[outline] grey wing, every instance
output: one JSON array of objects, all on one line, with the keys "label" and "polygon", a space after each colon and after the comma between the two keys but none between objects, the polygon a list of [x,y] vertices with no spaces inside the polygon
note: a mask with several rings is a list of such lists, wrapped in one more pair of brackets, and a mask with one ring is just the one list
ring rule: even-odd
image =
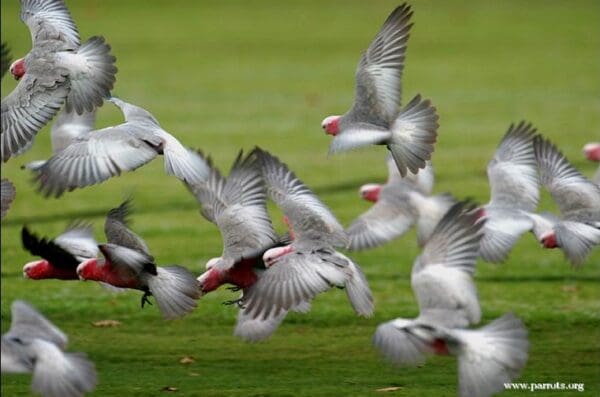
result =
[{"label": "grey wing", "polygon": [[600,220],[600,187],[592,183],[579,172],[550,141],[541,137],[537,137],[534,142],[535,155],[539,168],[541,181],[550,192],[564,217],[568,219],[585,221],[579,218],[581,213],[588,220]]},{"label": "grey wing", "polygon": [[16,196],[16,190],[13,184],[7,179],[2,179],[0,187],[0,200],[1,214],[1,218],[4,218]]},{"label": "grey wing", "polygon": [[417,272],[413,272],[411,279],[411,285],[418,302],[420,313],[419,318],[425,322],[432,323],[450,328],[460,326],[464,327],[471,324],[478,324],[481,318],[481,313],[476,286],[471,276],[468,272],[452,267],[440,265],[428,265]]},{"label": "grey wing", "polygon": [[34,47],[38,46],[50,41],[62,43],[61,49],[76,49],[80,44],[79,34],[76,26],[63,0],[21,0],[21,20],[29,27]]},{"label": "grey wing", "polygon": [[10,51],[6,43],[1,41],[0,46],[0,80],[4,75],[9,68],[11,63],[11,58]]},{"label": "grey wing", "polygon": [[287,255],[278,261],[264,272],[255,284],[244,291],[243,302],[245,313],[254,318],[261,318],[265,319],[278,314],[285,310],[289,310],[311,300],[320,293],[328,290],[334,286],[344,286],[348,276],[345,269],[330,262],[324,261],[315,255],[297,254],[293,253]]},{"label": "grey wing", "polygon": [[495,209],[493,207],[485,209],[486,213],[486,220],[483,229],[483,237],[480,244],[480,254],[484,260],[494,263],[499,263],[505,261],[511,249],[522,235],[534,228],[534,223],[528,214],[509,209]]},{"label": "grey wing", "polygon": [[430,348],[417,336],[410,331],[410,327],[415,321],[409,320],[399,318],[379,325],[373,337],[373,344],[379,349],[386,359],[396,364],[403,365],[417,365],[421,364],[425,361],[427,353],[430,353]]},{"label": "grey wing", "polygon": [[91,132],[78,139],[62,151],[53,155],[42,167],[35,171],[39,190],[46,195],[60,196],[66,191],[100,183],[123,172],[135,170],[154,159],[158,153],[153,142],[149,143],[136,135],[137,130],[141,127],[126,123],[117,126]]},{"label": "grey wing", "polygon": [[349,239],[349,244],[348,248],[351,250],[361,250],[375,247],[383,244],[401,236],[413,225],[416,219],[416,215],[408,200],[401,197],[386,197],[382,196],[372,207],[353,221],[346,231]]},{"label": "grey wing", "polygon": [[3,336],[9,338],[18,338],[22,340],[42,339],[56,345],[62,349],[66,348],[68,341],[67,336],[57,327],[28,303],[20,300],[15,300],[11,306],[11,326],[9,331]]},{"label": "grey wing", "polygon": [[32,390],[46,397],[79,397],[95,388],[97,381],[97,377],[94,364],[90,361],[84,353],[67,353],[63,352],[54,345],[43,340],[36,339],[31,343],[30,348],[31,352],[35,355],[35,365],[33,371],[32,386]]},{"label": "grey wing", "polygon": [[241,308],[238,313],[236,325],[234,331],[234,335],[239,337],[244,340],[250,342],[258,342],[269,338],[276,330],[287,315],[287,311],[282,311],[272,314],[265,319],[259,318],[254,318],[248,314]]},{"label": "grey wing", "polygon": [[65,231],[54,239],[54,243],[61,247],[82,262],[87,259],[96,258],[99,252],[97,243],[93,235],[93,229],[91,224],[87,223],[76,222],[68,226]]},{"label": "grey wing", "polygon": [[132,208],[131,200],[127,199],[118,207],[109,210],[105,223],[104,229],[107,240],[110,243],[115,244],[141,252],[147,255],[150,255],[149,248],[142,238],[129,229],[129,215],[131,214]]},{"label": "grey wing", "polygon": [[401,181],[408,182],[414,185],[422,194],[429,195],[432,193],[435,180],[434,170],[431,161],[427,159],[425,168],[419,169],[416,174],[408,170],[406,176],[402,177],[398,169],[398,167],[391,153],[387,156],[386,163],[388,170],[388,183],[394,181]]},{"label": "grey wing", "polygon": [[2,137],[1,146],[2,161],[6,162],[11,156],[21,154],[25,147],[33,140],[35,136],[57,113],[65,101],[70,89],[70,83],[65,74],[61,74],[60,69],[48,74],[39,74],[34,70],[27,73],[11,93],[1,101],[1,133]]},{"label": "grey wing", "polygon": [[473,204],[465,200],[452,206],[435,228],[433,233],[427,242],[420,257],[418,257],[413,266],[413,274],[430,265],[441,265],[458,269],[473,275],[478,254],[479,244],[482,236],[481,229],[484,222],[477,222],[478,215]]},{"label": "grey wing", "polygon": [[354,121],[362,121],[385,127],[389,127],[399,110],[401,98],[401,79],[404,66],[405,54],[411,26],[410,20],[412,13],[409,6],[405,3],[394,10],[389,16],[367,50],[362,56],[356,71],[356,94],[354,106],[346,117]]},{"label": "grey wing", "polygon": [[132,249],[109,243],[110,244],[105,244],[99,245],[99,249],[107,260],[111,263],[113,267],[120,276],[125,279],[130,278],[138,278],[142,273],[147,272],[153,275],[157,275],[156,265],[154,263],[154,258],[148,254]]},{"label": "grey wing", "polygon": [[554,231],[556,236],[557,244],[563,251],[570,262],[574,265],[581,265],[585,260],[593,248],[600,245],[600,227],[594,227],[583,223],[570,221],[563,221],[557,223],[554,227]]},{"label": "grey wing", "polygon": [[51,129],[51,140],[53,153],[57,153],[63,150],[77,139],[92,131],[94,129],[96,118],[96,107],[92,112],[85,111],[81,116],[74,111],[68,112],[64,109],[58,113],[57,117],[53,123]]},{"label": "grey wing", "polygon": [[492,160],[488,163],[487,172],[491,189],[491,198],[490,205],[497,207],[507,207],[529,211],[534,211],[537,207],[539,200],[539,181],[537,171],[537,165],[533,149],[533,140],[536,135],[536,129],[529,123],[522,121],[517,125],[511,124],[503,138]]},{"label": "grey wing", "polygon": [[209,176],[206,183],[200,183],[190,187],[203,209],[203,213],[219,227],[223,241],[223,257],[237,261],[243,257],[253,254],[258,250],[272,246],[278,239],[267,211],[266,202],[266,193],[260,166],[255,155],[251,154],[244,158],[241,151],[232,166],[229,177],[225,179],[214,167],[210,166]]},{"label": "grey wing", "polygon": [[288,218],[295,233],[297,243],[303,242],[326,245],[339,246],[346,246],[347,238],[343,228],[333,214],[303,182],[283,163],[276,157],[267,152],[257,148],[255,150],[261,162],[263,175],[267,188],[270,197],[281,209]]}]

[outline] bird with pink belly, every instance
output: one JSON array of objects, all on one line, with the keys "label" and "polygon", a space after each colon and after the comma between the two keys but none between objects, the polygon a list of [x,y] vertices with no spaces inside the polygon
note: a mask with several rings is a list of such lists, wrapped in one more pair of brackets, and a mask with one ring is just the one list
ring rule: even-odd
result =
[{"label": "bird with pink belly", "polygon": [[600,245],[600,186],[593,183],[581,174],[550,141],[541,137],[537,137],[534,141],[534,153],[539,169],[541,182],[550,193],[559,208],[562,218],[550,215],[535,216],[532,218],[535,224],[534,232],[542,245],[546,248],[560,248],[570,262],[574,265],[582,264],[592,250]]},{"label": "bird with pink belly", "polygon": [[105,224],[105,233],[108,243],[97,246],[105,258],[101,259],[94,258],[83,261],[76,269],[77,275],[83,280],[100,281],[119,288],[137,289],[144,292],[141,302],[143,307],[145,303],[149,303],[148,297],[153,295],[162,314],[165,319],[173,319],[181,317],[191,312],[196,306],[196,301],[201,297],[201,291],[192,273],[182,266],[157,266],[144,241],[128,228],[127,218],[130,212],[130,202],[127,200],[120,206],[109,211]]},{"label": "bird with pink belly", "polygon": [[290,245],[268,249],[263,256],[266,269],[253,285],[245,290],[241,302],[244,308],[243,313],[253,318],[268,318],[309,303],[319,294],[335,287],[344,288],[352,307],[359,316],[368,317],[372,315],[374,308],[372,295],[366,279],[359,266],[346,256],[339,252],[334,248],[347,246],[348,240],[343,228],[331,212],[305,184],[301,182],[289,168],[276,157],[258,148],[254,150],[261,163],[262,174],[270,197],[282,211],[291,227],[294,238]]},{"label": "bird with pink belly", "polygon": [[412,24],[410,20],[412,12],[408,4],[402,4],[391,13],[360,60],[355,74],[356,84],[355,102],[350,110],[343,115],[328,116],[321,122],[325,133],[333,136],[329,151],[335,153],[374,144],[386,146],[391,153],[402,177],[408,172],[417,173],[418,169],[423,168],[431,157],[437,137],[438,119],[435,108],[429,100],[424,100],[418,94],[400,110],[401,94],[401,81],[408,38]]},{"label": "bird with pink belly", "polygon": [[[256,153],[252,152],[245,157],[241,151],[235,160],[227,179],[208,161],[210,172],[206,183],[186,184],[201,206],[201,214],[219,228],[223,242],[223,251],[221,255],[206,262],[206,271],[197,278],[203,294],[207,294],[226,284],[232,285],[231,290],[235,291],[240,290],[244,292],[259,280],[266,270],[262,255],[271,248],[288,244],[290,239],[286,236],[278,237],[273,227],[267,211],[265,185]],[[256,319],[244,314],[240,307],[234,334],[245,340],[254,342],[266,339],[274,332],[285,317],[287,310],[264,318]],[[300,305],[290,309],[296,311],[305,311],[308,305]],[[225,302],[226,304],[241,303],[241,298]]]},{"label": "bird with pink belly", "polygon": [[67,8],[62,0],[21,0],[21,19],[29,28],[32,37],[33,47],[25,57],[17,60],[10,65],[10,72],[19,82],[16,88],[1,101],[1,161],[6,162],[11,156],[19,154],[28,149],[35,136],[56,114],[64,106],[68,112],[74,111],[80,114],[102,105],[103,99],[109,96],[114,84],[117,69],[114,65],[115,57],[110,54],[110,47],[102,37],[93,37],[81,45],[78,30]]},{"label": "bird with pink belly", "polygon": [[68,226],[66,230],[54,239],[40,238],[29,230],[25,225],[22,229],[21,236],[23,247],[33,255],[39,256],[44,259],[27,263],[23,268],[24,277],[34,280],[52,279],[69,280],[79,280],[76,270],[78,265],[85,260],[96,257],[99,252],[93,233],[91,225],[83,223],[75,223]]},{"label": "bird with pink belly", "polygon": [[433,168],[430,163],[416,174],[410,172],[403,178],[399,173],[393,159],[390,155],[387,160],[389,175],[386,184],[365,184],[360,189],[361,198],[375,203],[372,207],[355,219],[346,230],[350,241],[348,248],[352,250],[360,250],[372,248],[381,245],[401,236],[409,230],[412,225],[416,224],[419,245],[424,245],[436,225],[450,207],[455,203],[455,199],[449,194],[431,195],[434,181]]},{"label": "bird with pink belly", "polygon": [[401,365],[418,365],[423,363],[427,355],[454,355],[458,357],[459,395],[465,397],[480,397],[489,396],[503,389],[503,385],[518,376],[527,361],[529,344],[527,338],[527,331],[520,319],[509,313],[476,330],[464,329],[480,322],[481,312],[476,288],[472,278],[475,270],[484,221],[478,221],[478,210],[474,205],[460,201],[450,209],[436,227],[421,254],[414,262],[411,275],[411,285],[419,307],[419,316],[414,319],[398,318],[379,325],[373,338],[373,343],[389,361]]}]

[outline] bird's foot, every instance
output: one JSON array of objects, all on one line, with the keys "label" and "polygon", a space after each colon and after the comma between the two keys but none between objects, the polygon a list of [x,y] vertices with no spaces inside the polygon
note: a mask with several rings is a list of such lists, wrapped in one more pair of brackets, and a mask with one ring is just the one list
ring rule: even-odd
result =
[{"label": "bird's foot", "polygon": [[237,292],[241,290],[241,287],[235,286],[230,286],[232,287],[227,287],[228,290],[233,292]]},{"label": "bird's foot", "polygon": [[153,305],[148,298],[149,296],[153,296],[152,295],[150,292],[146,291],[142,297],[141,300],[141,307],[144,308],[144,306],[147,302],[147,304],[152,306]]}]

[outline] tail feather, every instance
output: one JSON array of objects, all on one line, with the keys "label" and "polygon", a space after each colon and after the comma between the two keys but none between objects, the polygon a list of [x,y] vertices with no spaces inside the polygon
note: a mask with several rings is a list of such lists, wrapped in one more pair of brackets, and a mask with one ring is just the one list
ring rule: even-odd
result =
[{"label": "tail feather", "polygon": [[503,384],[511,381],[518,376],[527,361],[529,344],[527,337],[527,331],[522,321],[511,313],[508,313],[479,330],[453,330],[464,344],[459,353],[459,387],[461,396],[487,396],[503,390]]},{"label": "tail feather", "polygon": [[345,285],[348,298],[353,308],[358,315],[365,317],[371,317],[374,311],[374,306],[372,294],[366,278],[359,266],[349,260],[350,263],[348,268],[350,271],[350,276]]},{"label": "tail feather", "polygon": [[183,316],[194,310],[197,305],[196,302],[201,296],[201,291],[197,281],[193,274],[183,267],[174,265],[176,266],[157,267],[157,275],[149,279],[148,284],[150,291],[154,297],[164,318],[167,319],[175,319]]},{"label": "tail feather", "polygon": [[91,112],[94,108],[103,104],[103,99],[109,97],[114,84],[116,80],[116,76],[117,69],[115,65],[116,58],[110,54],[111,47],[105,41],[103,37],[96,36],[91,38],[79,48],[76,55],[87,68],[83,71],[76,71],[70,74],[71,90],[66,101],[66,109],[68,113],[74,109],[78,114],[82,114],[86,111]]},{"label": "tail feather", "polygon": [[265,318],[260,317],[256,318],[240,309],[238,315],[236,326],[233,334],[248,342],[257,342],[262,341],[270,337],[276,330],[287,314],[286,310],[271,314]]},{"label": "tail feather", "polygon": [[392,133],[392,137],[388,145],[388,147],[403,178],[407,175],[407,169],[416,174],[420,168],[425,168],[427,160],[431,159],[431,155],[434,150],[434,145],[437,139],[438,117],[436,109],[429,100],[422,100],[420,95],[416,95],[405,107],[394,122],[391,129]]},{"label": "tail feather", "polygon": [[185,147],[172,136],[167,135],[162,138],[165,139],[164,153],[165,171],[168,175],[173,175],[188,184],[195,184],[205,182],[208,178],[210,168],[204,158],[199,154],[193,150]]}]

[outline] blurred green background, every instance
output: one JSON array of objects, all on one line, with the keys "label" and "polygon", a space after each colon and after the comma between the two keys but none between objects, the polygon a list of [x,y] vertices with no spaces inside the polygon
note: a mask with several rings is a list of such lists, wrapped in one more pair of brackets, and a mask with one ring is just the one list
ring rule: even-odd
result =
[{"label": "blurred green background", "polygon": [[[71,336],[71,351],[86,351],[96,364],[100,380],[94,396],[163,396],[171,386],[181,396],[355,396],[388,394],[377,389],[394,386],[393,396],[456,396],[456,366],[454,358],[434,357],[424,367],[396,369],[381,360],[369,341],[378,323],[399,316],[409,317],[418,314],[408,275],[419,249],[413,232],[379,249],[351,254],[368,276],[376,301],[376,315],[368,320],[355,317],[343,291],[332,291],[317,298],[309,315],[290,315],[267,343],[247,344],[231,336],[237,310],[220,303],[236,296],[225,290],[204,296],[195,312],[176,322],[163,322],[156,307],[139,308],[139,293],[111,294],[94,283],[24,280],[21,266],[35,259],[21,249],[20,228],[24,223],[42,235],[55,236],[74,218],[93,221],[100,242],[105,212],[130,194],[135,198],[134,230],[144,237],[159,264],[181,263],[199,275],[208,259],[221,254],[219,231],[200,216],[194,199],[177,179],[164,175],[162,159],[106,183],[47,200],[37,194],[21,164],[50,156],[49,133],[45,127],[29,152],[2,165],[2,175],[16,184],[18,196],[2,226],[2,332],[9,327],[11,301],[18,298],[30,301]],[[112,46],[119,70],[113,94],[151,110],[165,129],[185,143],[212,155],[217,165],[227,170],[239,149],[260,145],[278,155],[328,204],[345,225],[370,206],[357,197],[360,184],[386,180],[385,148],[370,148],[328,158],[329,139],[319,127],[324,116],[346,112],[354,97],[354,70],[361,55],[397,1],[228,1],[88,0],[67,2],[83,39],[102,34]],[[600,140],[600,3],[596,1],[416,1],[411,2],[415,13],[403,80],[403,103],[419,93],[435,102],[440,116],[439,137],[433,159],[437,174],[436,192],[449,191],[460,198],[471,197],[484,204],[490,198],[485,166],[510,123],[525,119],[534,123],[586,175],[591,176],[597,166],[585,160],[580,150],[587,141]],[[596,249],[580,269],[570,268],[559,251],[542,250],[531,234],[521,238],[505,265],[478,264],[476,276],[485,323],[507,311],[514,311],[529,327],[531,343],[530,359],[520,382],[585,383],[585,395],[600,395],[600,250]],[[9,43],[14,59],[25,55],[31,46],[28,28],[19,21],[19,2],[1,0],[1,39]],[[4,395],[28,395],[30,376],[1,376]],[[98,127],[120,123],[123,116],[109,103],[99,110]],[[106,319],[119,320],[121,327],[96,329],[90,323]],[[2,82],[2,97],[17,85],[9,75]],[[556,211],[546,191],[539,209]],[[536,395],[572,396],[568,391],[538,391]],[[527,392],[506,391],[506,396],[531,395]],[[192,364],[179,363],[185,355],[194,358]],[[274,214],[278,230],[283,230],[279,215]]]}]

